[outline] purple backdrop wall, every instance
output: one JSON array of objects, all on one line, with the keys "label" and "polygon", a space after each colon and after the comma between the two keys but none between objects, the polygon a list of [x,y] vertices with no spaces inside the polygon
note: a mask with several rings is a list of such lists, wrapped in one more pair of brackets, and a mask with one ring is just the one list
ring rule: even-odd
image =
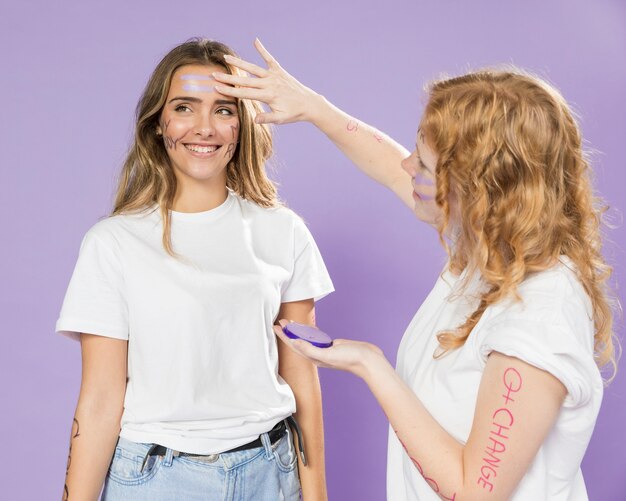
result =
[{"label": "purple backdrop wall", "polygon": [[[153,66],[168,49],[191,36],[202,35],[224,40],[246,57],[258,60],[250,43],[258,35],[287,69],[345,109],[380,128],[410,148],[423,104],[422,84],[443,72],[454,73],[492,63],[511,62],[541,73],[555,83],[580,113],[584,136],[593,150],[599,190],[617,211],[624,209],[624,131],[626,127],[626,3],[619,1],[483,2],[375,2],[358,0],[300,5],[294,1],[184,2],[156,0],[93,2],[79,1],[41,2],[4,2],[0,8],[0,55],[2,63],[2,175],[0,203],[4,244],[0,246],[1,306],[5,323],[0,362],[2,374],[2,497],[8,500],[55,499],[62,491],[69,432],[80,381],[80,346],[53,334],[54,325],[84,231],[110,210],[115,179],[130,139],[134,106]],[[434,232],[419,224],[393,196],[361,175],[318,133],[307,125],[293,125],[276,130],[276,175],[284,199],[310,223],[338,290],[318,305],[318,324],[333,334],[376,342],[393,361],[403,330],[435,280],[444,258]],[[331,500],[381,501],[385,497],[386,420],[363,384],[352,376],[322,370],[327,442],[328,481]],[[626,492],[626,371],[624,367],[609,389],[583,466],[591,499],[623,500]],[[626,284],[624,226],[611,232],[607,254],[614,264],[616,282]]]}]

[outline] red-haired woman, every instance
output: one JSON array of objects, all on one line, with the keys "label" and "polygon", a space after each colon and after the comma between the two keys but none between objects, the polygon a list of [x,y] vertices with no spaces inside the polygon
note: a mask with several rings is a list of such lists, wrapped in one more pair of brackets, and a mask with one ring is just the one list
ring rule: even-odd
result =
[{"label": "red-haired woman", "polygon": [[396,371],[375,345],[338,339],[331,348],[323,349],[286,338],[279,327],[274,330],[288,346],[322,366],[349,371],[364,379],[390,420],[387,488],[389,501],[442,499],[447,500],[587,500],[580,464],[592,433],[603,394],[602,366],[615,366],[611,309],[605,286],[610,270],[600,253],[599,214],[594,205],[588,165],[583,154],[579,129],[565,100],[551,85],[515,69],[474,72],[430,84],[426,108],[417,128],[416,147],[411,154],[385,135],[343,112],[286,73],[257,40],[257,48],[269,66],[265,69],[230,57],[226,61],[257,76],[253,78],[215,74],[218,80],[238,87],[217,86],[224,95],[260,100],[270,105],[272,111],[256,117],[262,123],[311,122],[322,131],[367,175],[392,190],[420,219],[436,228],[449,256],[448,263],[406,331],[399,349]]}]

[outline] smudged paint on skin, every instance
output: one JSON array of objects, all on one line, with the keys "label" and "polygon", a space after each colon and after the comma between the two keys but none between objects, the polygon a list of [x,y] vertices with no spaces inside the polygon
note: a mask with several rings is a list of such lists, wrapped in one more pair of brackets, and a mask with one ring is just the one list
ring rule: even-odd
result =
[{"label": "smudged paint on skin", "polygon": [[[434,187],[435,183],[430,179],[425,177],[418,172],[414,177],[414,186]],[[423,201],[430,201],[435,200],[435,195],[430,195],[424,194],[420,192],[418,194],[419,198]]]},{"label": "smudged paint on skin", "polygon": [[187,84],[183,85],[183,90],[189,91],[204,92],[215,92],[215,90],[214,86],[201,85],[191,84]]},{"label": "smudged paint on skin", "polygon": [[207,75],[187,74],[183,74],[185,75],[181,75],[180,79],[183,80],[196,80],[200,81],[213,80],[215,79],[211,76]]}]

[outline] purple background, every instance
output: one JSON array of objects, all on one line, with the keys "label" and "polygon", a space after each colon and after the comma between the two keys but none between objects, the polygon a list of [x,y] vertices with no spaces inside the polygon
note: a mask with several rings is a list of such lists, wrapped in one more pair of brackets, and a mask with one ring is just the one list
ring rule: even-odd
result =
[{"label": "purple background", "polygon": [[[251,44],[257,35],[289,71],[339,105],[410,147],[423,106],[423,84],[443,72],[456,73],[488,64],[511,62],[538,72],[554,82],[580,114],[584,137],[593,151],[598,189],[611,205],[618,228],[610,232],[607,255],[615,266],[615,282],[626,284],[625,260],[626,236],[620,215],[624,208],[624,132],[626,124],[626,5],[623,1],[429,2],[309,2],[212,1],[52,2],[3,2],[0,11],[2,79],[2,178],[0,192],[3,241],[0,263],[4,333],[0,354],[3,499],[54,499],[61,494],[66,463],[69,433],[80,382],[80,346],[52,333],[83,233],[110,210],[116,178],[131,138],[134,107],[150,72],[163,54],[174,45],[196,34],[226,41],[245,57],[258,61]],[[392,362],[405,327],[432,285],[445,259],[434,231],[418,223],[393,195],[358,173],[324,137],[309,125],[297,124],[276,129],[276,174],[283,198],[309,222],[338,290],[318,305],[318,324],[334,336],[368,340],[381,346]],[[346,374],[322,370],[326,425],[329,493],[332,500],[384,500],[387,427],[385,417],[361,381]],[[624,367],[607,391],[598,423],[583,466],[591,499],[623,500],[626,492],[626,371]]]}]

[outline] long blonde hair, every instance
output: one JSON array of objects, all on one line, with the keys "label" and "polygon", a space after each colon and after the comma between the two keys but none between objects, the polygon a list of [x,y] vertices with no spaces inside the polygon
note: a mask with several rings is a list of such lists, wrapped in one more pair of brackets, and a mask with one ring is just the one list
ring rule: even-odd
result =
[{"label": "long blonde hair", "polygon": [[450,223],[451,199],[461,219],[458,238],[448,250],[450,271],[458,274],[465,268],[480,273],[487,286],[475,311],[456,329],[439,333],[440,355],[463,344],[487,307],[509,296],[517,297],[516,287],[531,273],[548,269],[556,264],[560,255],[567,255],[576,266],[578,277],[592,303],[595,328],[595,354],[598,367],[611,366],[613,376],[616,369],[612,304],[607,285],[612,270],[601,254],[601,218],[604,207],[601,200],[593,195],[588,161],[583,151],[580,131],[569,107],[559,92],[542,80],[516,69],[480,71],[432,83],[420,128],[427,141],[438,156],[436,171],[436,201],[443,211],[443,221],[439,228],[441,242]]},{"label": "long blonde hair", "polygon": [[[176,191],[177,183],[162,138],[156,134],[158,123],[168,94],[172,76],[179,67],[192,64],[221,66],[229,74],[239,74],[239,70],[226,64],[223,56],[227,54],[235,56],[234,51],[222,43],[208,39],[196,38],[174,47],[159,63],[151,76],[137,105],[135,133],[134,140],[124,164],[120,178],[113,211],[113,215],[142,210],[155,205],[159,206],[163,224],[163,246],[169,254],[175,255],[171,240],[171,222],[170,211]],[[237,105],[240,125],[239,142],[232,158],[227,166],[227,186],[243,198],[267,208],[277,204],[276,186],[268,179],[265,170],[265,163],[272,153],[272,140],[269,126],[254,124],[254,118],[262,109],[258,103],[239,99]]]}]

